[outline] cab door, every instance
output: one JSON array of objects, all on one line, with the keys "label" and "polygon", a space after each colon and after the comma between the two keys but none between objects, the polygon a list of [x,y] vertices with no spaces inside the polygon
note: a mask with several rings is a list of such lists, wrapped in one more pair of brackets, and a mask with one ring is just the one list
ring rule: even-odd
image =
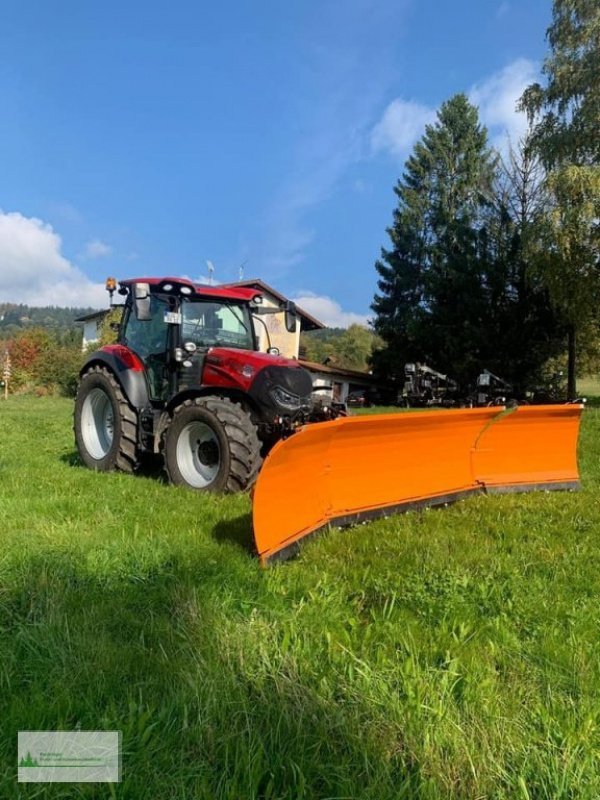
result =
[{"label": "cab door", "polygon": [[122,343],[128,347],[138,355],[145,365],[150,399],[156,401],[165,401],[170,394],[171,378],[171,365],[170,361],[171,345],[170,339],[171,331],[175,326],[169,325],[164,316],[171,310],[168,302],[159,296],[152,294],[150,304],[151,319],[145,320],[138,320],[134,308],[130,306],[127,310],[121,337]]}]

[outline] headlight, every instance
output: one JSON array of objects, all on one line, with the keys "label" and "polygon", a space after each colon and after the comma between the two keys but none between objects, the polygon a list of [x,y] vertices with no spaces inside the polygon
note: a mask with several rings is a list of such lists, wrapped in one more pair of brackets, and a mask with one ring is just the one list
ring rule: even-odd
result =
[{"label": "headlight", "polygon": [[278,405],[291,410],[299,410],[304,404],[301,398],[297,395],[286,390],[279,386],[275,386],[270,393],[272,398]]}]

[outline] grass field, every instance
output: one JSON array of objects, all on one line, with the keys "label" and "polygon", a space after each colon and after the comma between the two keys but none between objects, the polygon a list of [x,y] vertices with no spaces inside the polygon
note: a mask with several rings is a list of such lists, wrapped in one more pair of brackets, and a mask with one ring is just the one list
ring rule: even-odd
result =
[{"label": "grass field", "polygon": [[597,401],[600,397],[600,379],[597,377],[587,377],[577,379],[577,390],[580,395],[584,397],[589,397],[593,401]]},{"label": "grass field", "polygon": [[[581,442],[582,492],[472,498],[445,510],[411,513],[344,532],[334,531],[305,545],[299,559],[263,571],[247,551],[250,503],[248,497],[204,497],[165,485],[155,478],[90,473],[75,463],[69,400],[12,398],[0,404],[0,798],[123,798],[127,800],[245,800],[475,798],[600,798],[600,410],[586,411]],[[124,779],[120,785],[17,785],[16,731],[70,729],[121,729]]]}]

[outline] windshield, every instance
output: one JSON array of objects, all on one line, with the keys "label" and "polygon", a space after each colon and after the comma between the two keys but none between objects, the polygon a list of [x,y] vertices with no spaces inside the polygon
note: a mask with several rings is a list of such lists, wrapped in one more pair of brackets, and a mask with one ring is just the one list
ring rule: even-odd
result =
[{"label": "windshield", "polygon": [[254,350],[253,331],[253,326],[248,306],[244,304],[222,301],[185,300],[182,305],[182,343],[193,342],[199,347],[223,346],[243,349]]}]

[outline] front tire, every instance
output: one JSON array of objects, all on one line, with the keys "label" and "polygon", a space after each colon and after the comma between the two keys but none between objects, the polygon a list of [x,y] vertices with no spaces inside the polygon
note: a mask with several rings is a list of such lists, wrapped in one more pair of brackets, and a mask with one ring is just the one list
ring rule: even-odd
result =
[{"label": "front tire", "polygon": [[78,389],[75,403],[74,426],[75,439],[80,458],[87,467],[99,471],[117,470],[129,473],[133,472],[138,462],[137,439],[137,415],[129,404],[113,374],[106,367],[94,366],[82,376]]},{"label": "front tire", "polygon": [[257,433],[257,429],[242,406],[228,398],[216,397],[201,397],[187,400],[175,409],[172,420],[164,436],[164,456],[166,472],[171,483],[186,486],[195,490],[233,493],[249,489],[255,480],[261,463],[260,452],[261,445]]}]

